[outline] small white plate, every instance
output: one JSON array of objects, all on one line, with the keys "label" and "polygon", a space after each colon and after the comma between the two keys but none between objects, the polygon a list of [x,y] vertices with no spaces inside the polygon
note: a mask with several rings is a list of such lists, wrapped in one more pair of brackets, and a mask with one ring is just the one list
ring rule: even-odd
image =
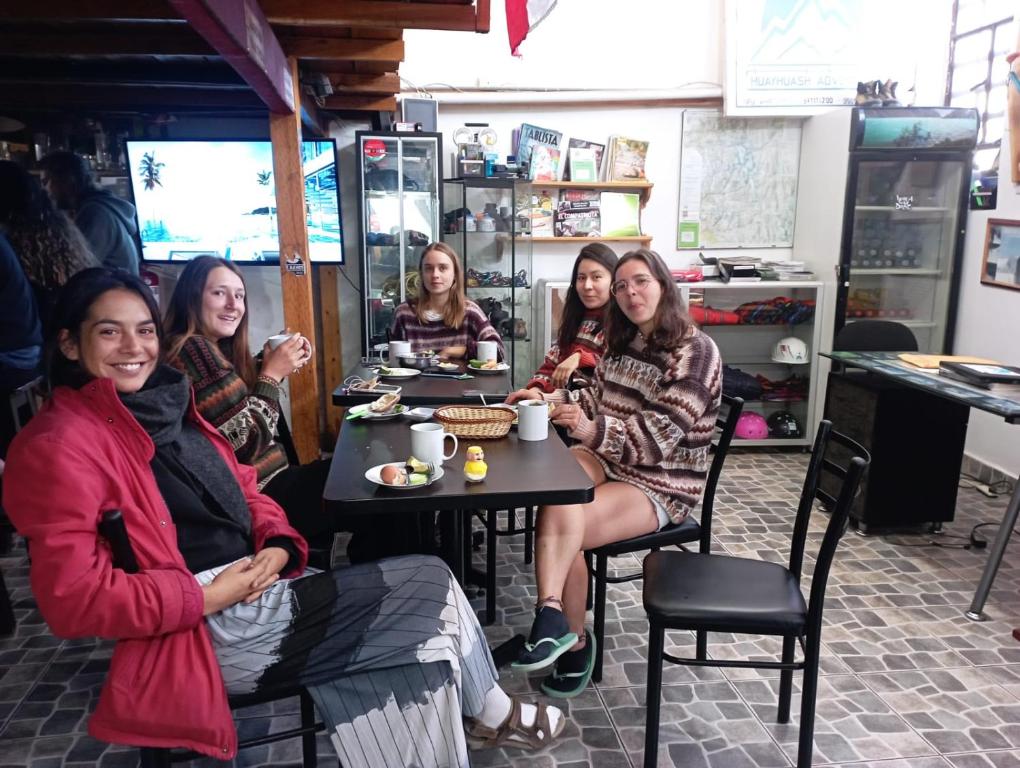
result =
[{"label": "small white plate", "polygon": [[382,378],[396,380],[410,379],[421,374],[420,370],[408,368],[402,368],[382,367],[377,370],[378,375]]},{"label": "small white plate", "polygon": [[404,467],[406,462],[393,462],[385,464],[381,464],[367,470],[365,474],[365,478],[375,484],[387,488],[397,490],[407,490],[425,487],[442,478],[444,474],[442,467],[436,467],[435,471],[431,476],[428,482],[423,484],[411,485],[392,485],[382,482],[380,474],[383,467],[388,466]]},{"label": "small white plate", "polygon": [[406,414],[407,418],[423,421],[427,420],[433,417],[435,410],[434,408],[420,407],[416,407],[407,411]]},{"label": "small white plate", "polygon": [[436,367],[444,371],[459,371],[460,367],[458,364],[449,362],[440,362],[436,364]]},{"label": "small white plate", "polygon": [[482,368],[473,366],[469,364],[467,365],[466,370],[471,372],[485,375],[498,374],[510,369],[510,366],[506,363],[500,362],[493,368]]}]

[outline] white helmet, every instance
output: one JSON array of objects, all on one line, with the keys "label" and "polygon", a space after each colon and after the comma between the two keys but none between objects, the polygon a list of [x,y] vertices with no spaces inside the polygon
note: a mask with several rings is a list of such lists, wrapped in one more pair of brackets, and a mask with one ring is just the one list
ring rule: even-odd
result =
[{"label": "white helmet", "polygon": [[772,353],[772,360],[776,362],[788,364],[805,364],[810,362],[808,348],[805,342],[796,337],[790,336],[781,339],[774,345]]}]

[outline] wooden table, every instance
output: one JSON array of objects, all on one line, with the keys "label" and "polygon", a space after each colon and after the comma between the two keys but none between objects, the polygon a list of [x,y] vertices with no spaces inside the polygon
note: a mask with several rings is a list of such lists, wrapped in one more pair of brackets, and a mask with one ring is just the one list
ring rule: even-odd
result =
[{"label": "wooden table", "polygon": [[[444,531],[454,545],[448,549],[447,559],[459,581],[463,581],[465,573],[463,550],[465,520],[469,521],[473,510],[490,509],[488,552],[492,556],[495,542],[493,532],[496,510],[538,505],[586,503],[594,499],[594,485],[565,444],[551,428],[545,441],[519,441],[515,428],[505,438],[493,440],[459,438],[457,454],[443,464],[444,476],[430,485],[402,490],[379,486],[366,479],[365,472],[378,464],[406,460],[410,454],[410,424],[417,423],[402,417],[383,422],[357,420],[344,422],[335,449],[323,496],[327,511],[336,515],[368,515],[385,512],[392,513],[443,512]],[[482,483],[467,483],[463,474],[466,448],[473,444],[482,445],[489,471]],[[494,612],[494,589],[487,590],[487,615]],[[489,569],[494,568],[494,559],[490,558]]]},{"label": "wooden table", "polygon": [[[481,394],[488,404],[502,402],[513,389],[509,370],[494,374],[484,374],[472,373],[473,379],[461,379],[421,375],[405,380],[393,380],[381,379],[382,383],[401,386],[401,403],[410,406],[433,406],[468,402],[481,404]],[[379,393],[350,392],[342,385],[332,392],[332,401],[334,405],[347,407],[378,399]],[[344,375],[345,382],[351,375],[367,380],[377,374],[373,368],[360,366]],[[459,372],[464,373],[463,362]]]}]

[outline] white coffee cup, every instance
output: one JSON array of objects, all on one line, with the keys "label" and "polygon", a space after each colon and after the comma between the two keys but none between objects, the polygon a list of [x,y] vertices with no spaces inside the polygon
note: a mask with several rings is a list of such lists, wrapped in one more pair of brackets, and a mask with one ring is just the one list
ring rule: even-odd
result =
[{"label": "white coffee cup", "polygon": [[402,340],[391,340],[389,343],[389,361],[392,366],[400,366],[399,357],[411,354],[411,342]]},{"label": "white coffee cup", "polygon": [[267,339],[270,349],[275,349],[296,334],[290,333],[282,333],[271,336]]},{"label": "white coffee cup", "polygon": [[[458,441],[456,435],[445,432],[442,424],[430,423],[411,425],[411,451],[413,456],[419,460],[441,466],[445,460],[450,459],[456,454],[458,447]],[[449,436],[453,441],[453,450],[447,455],[443,455],[444,442]]]},{"label": "white coffee cup", "polygon": [[549,409],[547,402],[539,400],[523,400],[518,403],[518,439],[528,441],[536,441],[545,440],[548,435]]},{"label": "white coffee cup", "polygon": [[494,360],[498,359],[498,344],[494,341],[477,341],[477,359],[483,361]]}]

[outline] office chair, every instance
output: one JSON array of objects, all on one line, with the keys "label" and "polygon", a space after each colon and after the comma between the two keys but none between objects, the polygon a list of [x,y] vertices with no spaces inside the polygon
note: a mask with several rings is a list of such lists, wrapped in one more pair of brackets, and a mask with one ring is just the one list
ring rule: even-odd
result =
[{"label": "office chair", "polygon": [[837,351],[885,351],[914,352],[918,350],[918,343],[913,333],[907,326],[893,321],[864,319],[848,323],[835,335],[833,349]]}]

